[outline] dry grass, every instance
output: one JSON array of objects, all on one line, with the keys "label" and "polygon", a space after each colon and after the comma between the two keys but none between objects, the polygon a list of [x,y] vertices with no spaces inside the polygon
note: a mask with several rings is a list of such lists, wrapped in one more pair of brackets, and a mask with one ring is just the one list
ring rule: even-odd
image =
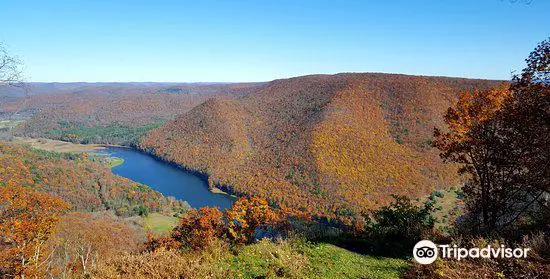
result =
[{"label": "dry grass", "polygon": [[113,278],[145,278],[150,279],[173,278],[226,278],[228,266],[223,264],[224,259],[231,256],[226,244],[222,242],[216,242],[205,250],[201,251],[188,251],[183,253],[161,249],[156,251],[139,254],[125,254],[109,258],[99,263],[97,268],[92,273],[92,278],[102,278],[106,279]]},{"label": "dry grass", "polygon": [[75,153],[95,150],[99,150],[104,149],[104,147],[96,144],[76,144],[68,142],[61,141],[41,138],[14,137],[13,142],[27,144],[34,148],[39,149],[50,151],[61,152],[71,152]]},{"label": "dry grass", "polygon": [[541,232],[536,234],[525,236],[523,239],[521,247],[527,247],[531,248],[530,257],[538,260],[550,262],[550,235],[547,233],[543,233]]}]

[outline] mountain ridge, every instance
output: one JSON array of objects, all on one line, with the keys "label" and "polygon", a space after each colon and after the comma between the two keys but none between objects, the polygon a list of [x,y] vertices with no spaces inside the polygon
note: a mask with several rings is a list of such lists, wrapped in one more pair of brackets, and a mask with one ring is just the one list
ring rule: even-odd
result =
[{"label": "mountain ridge", "polygon": [[459,184],[454,168],[443,165],[430,141],[433,128],[442,126],[442,115],[460,91],[478,87],[496,86],[500,81],[369,73],[343,73],[334,75],[312,75],[271,81],[257,92],[236,100],[211,99],[153,131],[140,142],[140,147],[162,158],[209,174],[211,186],[218,185],[232,192],[265,197],[273,203],[288,206],[322,216],[351,216],[387,204],[392,193],[416,197],[426,194],[437,187],[446,187]]}]

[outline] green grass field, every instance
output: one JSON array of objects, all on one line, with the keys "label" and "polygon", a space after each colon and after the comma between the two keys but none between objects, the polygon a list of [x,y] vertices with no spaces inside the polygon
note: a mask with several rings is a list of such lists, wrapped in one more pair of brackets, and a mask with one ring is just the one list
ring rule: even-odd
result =
[{"label": "green grass field", "polygon": [[175,227],[178,221],[178,218],[162,215],[158,213],[152,213],[143,218],[143,226],[146,231],[150,231],[156,233],[162,233],[170,231],[174,227]]},{"label": "green grass field", "polygon": [[277,244],[264,240],[255,244],[242,247],[237,251],[237,255],[229,259],[229,265],[234,274],[241,274],[243,278],[278,278],[282,277],[299,278],[379,278],[384,279],[399,278],[409,265],[408,261],[401,259],[378,257],[358,254],[333,245],[325,243],[313,244],[285,242],[281,244]]},{"label": "green grass field", "polygon": [[310,258],[310,264],[307,268],[307,278],[399,278],[408,265],[407,261],[399,259],[380,257],[376,257],[358,254],[330,244],[322,243],[305,250],[305,254]]},{"label": "green grass field", "polygon": [[124,163],[124,159],[117,157],[108,157],[108,159],[107,164],[109,168],[113,168]]}]

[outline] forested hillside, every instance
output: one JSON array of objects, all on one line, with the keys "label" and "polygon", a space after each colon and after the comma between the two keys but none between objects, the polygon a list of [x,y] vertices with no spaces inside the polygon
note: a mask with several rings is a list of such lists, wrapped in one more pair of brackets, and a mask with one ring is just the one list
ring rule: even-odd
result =
[{"label": "forested hillside", "polygon": [[0,141],[0,186],[18,185],[35,189],[41,192],[45,192],[61,198],[70,204],[71,210],[91,212],[111,210],[120,216],[140,215],[146,212],[160,212],[171,213],[186,210],[188,205],[172,198],[168,198],[146,186],[118,176],[114,175],[108,167],[94,161],[85,154],[76,154],[49,152]]},{"label": "forested hillside", "polygon": [[415,197],[426,194],[435,188],[459,184],[455,167],[442,164],[437,152],[430,146],[434,127],[444,126],[441,117],[460,91],[475,87],[484,88],[500,84],[496,81],[383,74],[339,74],[306,76],[270,82],[264,89],[238,100],[211,99],[163,126],[155,129],[140,143],[140,147],[163,158],[209,174],[211,185],[217,185],[232,192],[268,198],[273,203],[328,217],[350,217],[388,203],[391,193]]},{"label": "forested hillside", "polygon": [[166,85],[122,83],[117,85],[77,84],[68,84],[48,87],[35,85],[31,86],[27,96],[17,90],[7,91],[11,96],[0,103],[0,118],[6,118],[10,120],[26,121],[13,131],[17,135],[36,137],[45,137],[75,142],[90,143],[123,144],[130,145],[152,128],[156,127],[212,97],[225,98],[237,98],[255,91],[262,87],[263,83],[235,84],[200,84]]}]

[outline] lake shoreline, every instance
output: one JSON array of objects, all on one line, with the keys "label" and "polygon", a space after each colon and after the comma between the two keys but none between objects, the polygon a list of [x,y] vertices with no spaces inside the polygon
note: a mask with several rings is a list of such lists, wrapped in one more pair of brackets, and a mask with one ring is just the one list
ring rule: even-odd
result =
[{"label": "lake shoreline", "polygon": [[208,187],[208,189],[211,193],[216,194],[226,195],[233,198],[239,198],[238,194],[230,191],[228,187],[225,187],[218,183],[214,183],[212,188],[210,183],[209,176],[203,172],[165,159],[159,156],[153,152],[140,148],[137,146],[122,146],[122,148],[128,148],[146,154],[151,157],[158,161],[165,163],[178,168],[184,171],[192,174],[196,176],[205,182]]},{"label": "lake shoreline", "polygon": [[[236,199],[240,196],[231,191],[230,187],[222,185],[218,183],[211,183],[208,175],[203,172],[165,159],[150,151],[143,149],[136,145],[98,144],[84,144],[44,138],[20,137],[14,137],[12,141],[15,143],[23,144],[27,144],[34,148],[49,151],[67,153],[92,153],[110,148],[118,148],[127,149],[147,155],[155,160],[169,165],[195,176],[201,180],[206,184],[209,191],[214,194],[224,195]],[[112,168],[124,164],[124,160],[119,164],[109,167]]]},{"label": "lake shoreline", "polygon": [[[208,176],[202,172],[168,161],[150,152],[141,149],[136,146],[123,146],[103,145],[107,148],[104,150],[100,150],[96,153],[106,152],[105,153],[115,157],[120,157],[126,160],[124,163],[112,169],[113,173],[130,179],[137,182],[148,185],[154,189],[162,193],[167,196],[174,196],[175,198],[188,201],[192,206],[196,208],[189,195],[193,195],[188,192],[182,196],[178,196],[179,194],[172,192],[167,192],[157,188],[152,185],[142,180],[158,176],[155,174],[139,174],[133,176],[129,173],[125,174],[120,172],[126,172],[130,166],[125,163],[135,164],[136,160],[129,157],[127,161],[126,159],[128,155],[124,155],[124,153],[138,154],[158,163],[182,172],[187,176],[191,176],[198,181],[200,181],[201,187],[203,190],[193,193],[197,194],[205,191],[209,194],[231,200],[231,203],[235,201],[239,197],[232,195],[217,188],[210,188],[208,181]],[[220,207],[227,208],[232,204],[227,204]],[[145,173],[150,170],[148,164],[147,169],[144,169]],[[211,201],[219,200],[217,197]],[[198,207],[211,205],[206,204]],[[183,177],[181,181],[186,181]]]}]

